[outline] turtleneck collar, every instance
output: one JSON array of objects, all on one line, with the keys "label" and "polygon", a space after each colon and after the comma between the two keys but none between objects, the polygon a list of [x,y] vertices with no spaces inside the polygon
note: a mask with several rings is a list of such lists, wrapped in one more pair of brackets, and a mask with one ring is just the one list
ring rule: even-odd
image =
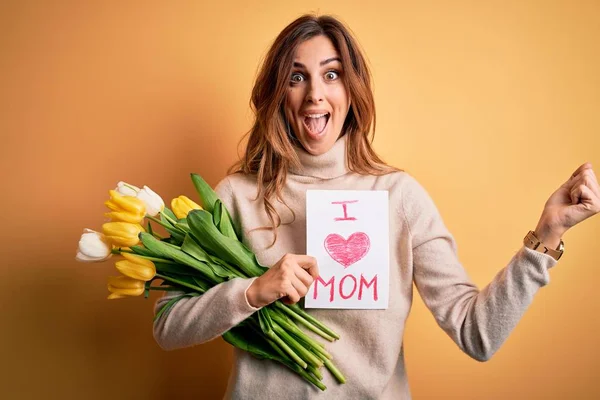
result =
[{"label": "turtleneck collar", "polygon": [[339,177],[346,174],[349,170],[347,166],[346,149],[346,145],[347,139],[345,134],[336,141],[330,150],[323,154],[315,156],[309,153],[300,145],[295,145],[294,147],[301,164],[300,168],[290,167],[289,172],[292,174],[317,178],[324,179],[331,179]]}]

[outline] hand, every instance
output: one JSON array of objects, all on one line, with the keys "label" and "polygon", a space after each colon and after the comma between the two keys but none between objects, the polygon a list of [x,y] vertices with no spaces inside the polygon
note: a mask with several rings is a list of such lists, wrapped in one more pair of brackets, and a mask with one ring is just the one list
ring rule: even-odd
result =
[{"label": "hand", "polygon": [[558,245],[561,236],[569,229],[580,222],[600,212],[600,187],[590,163],[583,163],[562,186],[553,193],[546,203],[536,230],[539,239],[547,245],[554,247]]},{"label": "hand", "polygon": [[250,305],[257,308],[263,307],[281,298],[285,304],[295,304],[308,293],[308,288],[319,275],[316,258],[305,255],[297,255],[288,253],[284,256],[272,267],[254,281],[247,290],[247,298]]}]

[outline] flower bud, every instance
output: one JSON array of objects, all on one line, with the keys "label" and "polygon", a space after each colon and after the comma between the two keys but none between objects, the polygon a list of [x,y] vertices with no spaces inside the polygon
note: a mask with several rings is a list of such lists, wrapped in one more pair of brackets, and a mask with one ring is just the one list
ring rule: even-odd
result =
[{"label": "flower bud", "polygon": [[141,190],[139,188],[135,186],[122,181],[119,181],[115,190],[115,191],[124,196],[129,196],[136,197],[137,193]]},{"label": "flower bud", "polygon": [[76,261],[87,262],[101,262],[111,257],[111,251],[112,247],[108,239],[103,234],[86,228],[79,241],[78,251],[76,257]]},{"label": "flower bud", "polygon": [[148,281],[154,277],[156,273],[156,269],[154,264],[152,261],[131,253],[120,253],[126,259],[116,262],[116,269],[124,275],[137,280]]},{"label": "flower bud", "polygon": [[109,193],[111,198],[104,204],[112,211],[105,214],[108,217],[113,221],[119,221],[133,223],[139,223],[144,219],[146,212],[146,208],[144,202],[136,197],[124,196],[113,190],[110,190]]},{"label": "flower bud", "polygon": [[118,247],[130,247],[139,244],[139,233],[145,232],[144,228],[138,224],[123,222],[107,222],[109,223],[104,223],[102,227],[107,239],[114,245]]},{"label": "flower bud", "polygon": [[113,299],[120,298],[128,296],[138,296],[144,293],[145,287],[145,282],[141,280],[134,279],[126,276],[118,276],[116,277],[112,276],[108,278],[108,290],[112,293],[108,297],[108,299]]},{"label": "flower bud", "polygon": [[171,203],[171,207],[173,212],[178,219],[186,218],[189,212],[194,209],[202,209],[202,207],[194,202],[186,196],[182,195],[178,197],[173,199]]},{"label": "flower bud", "polygon": [[141,190],[137,193],[137,198],[143,201],[145,205],[146,209],[146,214],[154,217],[163,210],[165,205],[163,199],[156,193],[146,186]]}]

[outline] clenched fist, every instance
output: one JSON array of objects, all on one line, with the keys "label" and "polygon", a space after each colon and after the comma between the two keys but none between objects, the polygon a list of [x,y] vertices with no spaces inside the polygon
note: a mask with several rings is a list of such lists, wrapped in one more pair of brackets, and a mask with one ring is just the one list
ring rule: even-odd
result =
[{"label": "clenched fist", "polygon": [[279,261],[251,284],[247,291],[247,298],[250,305],[257,308],[263,307],[276,301],[282,297],[285,304],[295,304],[308,293],[308,288],[319,275],[316,258],[305,255],[297,255],[288,253],[282,257]]}]

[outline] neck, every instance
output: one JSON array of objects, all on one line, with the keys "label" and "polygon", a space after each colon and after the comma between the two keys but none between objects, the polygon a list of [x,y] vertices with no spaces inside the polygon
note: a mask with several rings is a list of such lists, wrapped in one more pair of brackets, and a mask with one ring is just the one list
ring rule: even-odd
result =
[{"label": "neck", "polygon": [[347,166],[346,147],[346,135],[339,137],[332,147],[326,153],[319,155],[313,155],[309,153],[302,147],[294,146],[300,162],[300,168],[290,167],[289,171],[291,174],[311,177],[323,179],[331,179],[339,177],[346,174],[349,170]]}]

